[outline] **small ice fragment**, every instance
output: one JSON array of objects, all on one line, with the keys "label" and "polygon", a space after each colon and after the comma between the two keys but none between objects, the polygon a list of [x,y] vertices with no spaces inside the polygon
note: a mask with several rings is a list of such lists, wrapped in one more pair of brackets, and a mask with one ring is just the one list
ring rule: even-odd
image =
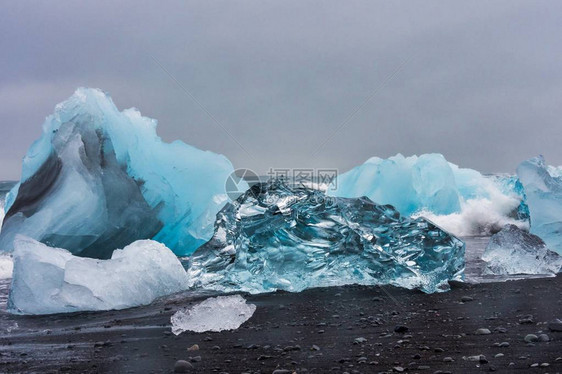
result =
[{"label": "small ice fragment", "polygon": [[541,239],[537,236],[520,229],[513,225],[506,225],[500,232],[491,237],[482,258],[487,263],[484,272],[486,274],[506,275],[515,274],[555,274],[559,272],[562,266],[562,257],[555,252],[549,250]]},{"label": "small ice fragment", "polygon": [[11,333],[13,331],[17,330],[19,327],[18,323],[14,322],[4,328],[7,333]]},{"label": "small ice fragment", "polygon": [[245,299],[239,295],[233,295],[231,296],[220,296],[206,299],[204,301],[189,308],[177,311],[171,318],[172,327],[172,331],[176,336],[185,331],[191,331],[198,332],[232,330],[239,328],[244,322],[251,318],[257,307],[252,304],[247,304]]}]

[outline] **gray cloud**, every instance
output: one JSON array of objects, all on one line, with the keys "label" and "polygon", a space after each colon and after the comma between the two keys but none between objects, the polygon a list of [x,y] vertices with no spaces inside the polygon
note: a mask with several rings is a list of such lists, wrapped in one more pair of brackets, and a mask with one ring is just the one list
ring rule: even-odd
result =
[{"label": "gray cloud", "polygon": [[[18,179],[21,159],[31,142],[39,136],[42,120],[78,86],[99,87],[109,92],[120,109],[135,106],[145,115],[159,120],[159,134],[168,141],[180,139],[195,146],[227,155],[237,167],[248,167],[263,173],[271,167],[336,167],[345,171],[372,156],[386,157],[400,152],[407,155],[431,152],[442,152],[450,161],[485,172],[512,171],[522,159],[543,153],[551,164],[562,164],[561,140],[562,94],[562,29],[558,23],[562,2],[504,1],[449,2],[351,1],[264,1],[162,2],[148,6],[133,2],[17,2],[2,5],[0,25],[0,179]],[[247,155],[157,66],[152,55],[218,119],[253,156]],[[318,152],[314,152],[365,99],[375,91],[374,97]],[[386,84],[380,85],[407,59],[407,64]]]}]

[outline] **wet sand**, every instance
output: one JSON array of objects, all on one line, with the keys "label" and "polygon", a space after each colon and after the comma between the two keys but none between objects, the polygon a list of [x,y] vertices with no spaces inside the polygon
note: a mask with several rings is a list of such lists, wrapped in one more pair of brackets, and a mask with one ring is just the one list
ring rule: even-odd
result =
[{"label": "wet sand", "polygon": [[[193,367],[189,372],[206,373],[317,373],[377,373],[381,372],[442,373],[514,372],[562,373],[562,332],[549,331],[548,321],[562,317],[562,276],[550,278],[479,284],[455,284],[450,292],[430,295],[388,286],[351,286],[315,289],[296,294],[281,292],[247,297],[248,301],[258,306],[254,316],[237,330],[217,333],[184,333],[178,336],[171,334],[170,317],[175,311],[203,298],[178,295],[149,306],[120,311],[30,317],[14,316],[4,313],[0,314],[0,372],[153,373],[172,373],[177,360],[189,360]],[[530,343],[524,341],[526,334],[547,334],[551,341]],[[489,329],[489,334],[476,334],[477,329]],[[187,351],[196,343],[200,350]]]}]

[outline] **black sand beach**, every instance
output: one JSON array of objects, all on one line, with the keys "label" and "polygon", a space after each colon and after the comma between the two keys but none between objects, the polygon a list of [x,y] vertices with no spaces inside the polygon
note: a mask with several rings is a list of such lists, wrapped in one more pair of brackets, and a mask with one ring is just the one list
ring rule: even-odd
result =
[{"label": "black sand beach", "polygon": [[[562,332],[547,322],[562,317],[562,275],[555,278],[514,281],[473,285],[455,284],[450,292],[430,295],[393,287],[353,286],[314,289],[294,294],[282,292],[247,297],[248,301],[258,306],[254,316],[236,331],[213,333],[185,333],[175,337],[170,330],[170,317],[176,310],[199,300],[180,295],[148,306],[122,311],[29,317],[1,314],[3,330],[0,339],[0,371],[7,373],[31,372],[122,373],[172,373],[177,360],[191,361],[189,372],[210,373],[345,373],[411,372],[430,373],[518,372],[562,373]],[[544,340],[550,340],[527,343],[524,339],[530,333]],[[4,327],[15,327],[14,322],[19,326],[8,333]],[[196,344],[199,350],[187,350]]]}]

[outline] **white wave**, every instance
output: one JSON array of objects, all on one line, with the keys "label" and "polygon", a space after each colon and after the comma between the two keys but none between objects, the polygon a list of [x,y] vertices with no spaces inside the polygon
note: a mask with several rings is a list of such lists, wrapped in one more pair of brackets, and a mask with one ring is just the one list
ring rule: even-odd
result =
[{"label": "white wave", "polygon": [[413,217],[423,217],[430,220],[445,230],[455,235],[460,236],[491,235],[501,230],[501,228],[507,224],[512,224],[522,229],[529,229],[528,223],[516,219],[512,217],[512,213],[516,210],[520,203],[520,199],[514,196],[510,196],[502,194],[495,186],[491,185],[487,189],[489,196],[485,198],[478,198],[461,201],[461,212],[447,215],[437,215],[428,211],[422,211],[413,215]]},{"label": "white wave", "polygon": [[0,255],[0,279],[8,279],[12,277],[13,271],[13,260],[11,256],[7,255]]}]

